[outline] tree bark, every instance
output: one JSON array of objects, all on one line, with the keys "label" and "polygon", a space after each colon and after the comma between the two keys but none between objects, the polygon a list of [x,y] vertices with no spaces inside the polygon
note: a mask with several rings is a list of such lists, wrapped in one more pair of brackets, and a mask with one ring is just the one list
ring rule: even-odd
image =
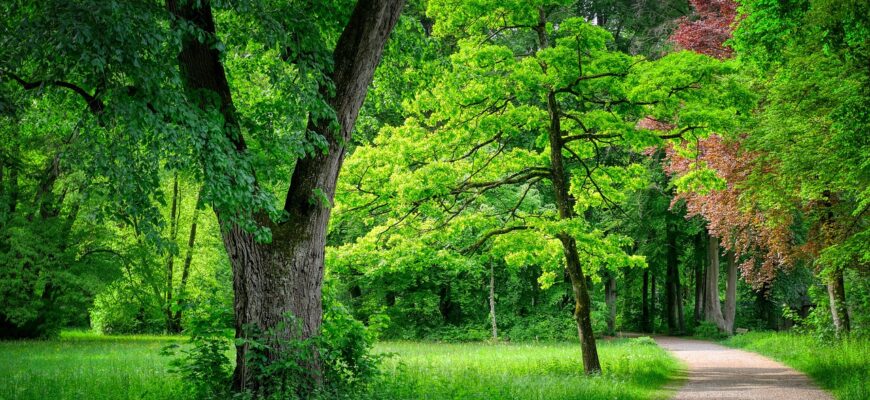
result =
[{"label": "tree bark", "polygon": [[[826,285],[828,290],[832,321],[836,330],[837,334],[848,333],[850,330],[850,325],[848,305],[846,301],[843,271],[839,268],[833,269],[828,277]],[[821,231],[823,235],[823,240],[827,246],[830,246],[836,231],[834,220],[833,206],[838,197],[831,190],[825,190],[823,193],[825,199],[823,203],[824,213],[822,220]]]},{"label": "tree bark", "polygon": [[770,298],[771,291],[771,287],[770,283],[764,283],[760,289],[756,292],[756,305],[760,319],[764,322],[767,329],[778,330],[779,326],[776,310],[776,306]]},{"label": "tree bark", "polygon": [[710,234],[708,246],[708,264],[706,280],[706,288],[705,317],[707,321],[712,322],[723,332],[727,332],[727,326],[723,316],[720,304],[718,287],[719,265],[719,239]]},{"label": "tree bark", "polygon": [[498,338],[498,333],[496,316],[495,299],[495,286],[494,267],[492,262],[490,262],[489,291],[489,299],[490,315],[492,331],[492,340],[497,342]]},{"label": "tree bark", "polygon": [[725,333],[730,335],[734,333],[734,329],[736,310],[736,298],[737,276],[737,269],[736,256],[733,251],[728,251],[726,258],[727,258],[727,279],[725,303],[723,313],[723,318],[725,322]]},{"label": "tree bark", "polygon": [[608,271],[605,286],[604,284],[605,292],[605,302],[608,310],[607,323],[608,334],[615,335],[616,331],[615,327],[616,313],[616,302],[617,298],[615,273],[609,272]]},{"label": "tree bark", "polygon": [[843,273],[841,269],[835,269],[830,275],[827,285],[829,300],[833,323],[838,334],[847,333],[850,331],[850,321],[848,313],[845,292]]},{"label": "tree bark", "polygon": [[[328,141],[328,152],[316,154],[297,160],[284,207],[289,217],[286,222],[275,224],[260,216],[258,221],[272,230],[272,243],[258,243],[252,234],[229,222],[218,213],[224,244],[233,268],[234,306],[237,337],[245,337],[251,330],[266,331],[286,322],[284,329],[274,333],[285,338],[308,338],[318,333],[322,320],[322,289],[324,249],[327,224],[332,200],[338,175],[354,124],[386,42],[403,7],[404,0],[359,0],[333,52],[333,73],[334,92],[324,87],[321,92],[335,113],[336,120],[309,120],[309,128],[323,136]],[[214,93],[218,95],[226,133],[240,152],[246,151],[219,52],[211,46],[192,37],[186,37],[179,58],[181,72],[190,93]],[[214,19],[208,2],[184,2],[181,6],[174,0],[169,0],[168,5],[171,12],[208,33],[215,33]],[[260,390],[260,383],[248,366],[249,346],[243,345],[237,348],[237,360],[233,383],[235,390]],[[312,384],[316,386],[321,381],[319,363],[315,360],[308,365]],[[209,107],[208,97],[204,97],[199,103]],[[336,121],[339,129],[336,133],[331,127]],[[270,360],[278,355],[267,354]],[[288,314],[294,321],[286,321]]]},{"label": "tree bark", "polygon": [[705,271],[703,245],[703,238],[701,234],[698,234],[695,239],[695,252],[696,256],[694,272],[694,283],[695,287],[694,304],[694,320],[696,324],[701,321],[703,316],[704,292],[703,288],[704,282]]}]

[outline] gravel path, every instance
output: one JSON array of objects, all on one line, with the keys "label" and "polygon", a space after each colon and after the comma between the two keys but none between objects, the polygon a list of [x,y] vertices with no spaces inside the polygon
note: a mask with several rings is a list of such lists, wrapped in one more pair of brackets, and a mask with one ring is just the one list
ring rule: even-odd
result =
[{"label": "gravel path", "polygon": [[757,354],[725,347],[711,342],[671,337],[656,337],[655,339],[660,346],[668,350],[688,366],[687,376],[677,391],[675,400],[715,399],[790,400],[834,400],[831,395],[817,388],[808,377],[782,364]]}]

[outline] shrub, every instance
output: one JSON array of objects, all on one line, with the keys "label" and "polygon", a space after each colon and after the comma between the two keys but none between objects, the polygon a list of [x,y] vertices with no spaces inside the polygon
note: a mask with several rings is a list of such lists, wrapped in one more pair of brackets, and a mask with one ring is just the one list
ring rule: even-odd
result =
[{"label": "shrub", "polygon": [[720,331],[714,323],[706,321],[703,321],[693,328],[693,336],[701,338],[716,339],[722,339],[728,337],[728,335]]},{"label": "shrub", "polygon": [[642,336],[636,338],[630,339],[630,343],[634,344],[635,345],[650,345],[655,346],[657,345],[655,341],[655,340],[648,336]]},{"label": "shrub", "polygon": [[[198,399],[224,399],[228,398],[247,399],[327,399],[350,398],[368,392],[370,383],[379,371],[380,356],[372,354],[371,349],[375,339],[375,330],[370,330],[353,318],[346,308],[334,298],[329,288],[325,288],[323,324],[319,336],[303,339],[287,339],[284,334],[288,329],[292,336],[299,337],[300,325],[292,315],[287,315],[285,321],[266,331],[249,327],[244,338],[233,339],[232,314],[228,308],[206,303],[195,315],[188,318],[187,332],[190,336],[189,346],[170,345],[164,351],[168,354],[179,352],[181,356],[172,361],[173,371],[183,376],[189,392]],[[241,393],[232,393],[230,389],[232,378],[232,343],[238,346],[247,346],[246,360],[250,373],[261,386]],[[313,376],[310,372],[316,363],[321,367],[322,376]]]}]

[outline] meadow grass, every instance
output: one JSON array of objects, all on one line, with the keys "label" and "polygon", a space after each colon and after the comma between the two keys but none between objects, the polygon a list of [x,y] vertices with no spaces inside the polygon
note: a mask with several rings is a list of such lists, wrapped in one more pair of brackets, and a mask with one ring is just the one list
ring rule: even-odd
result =
[{"label": "meadow grass", "polygon": [[[374,351],[388,356],[384,362],[384,374],[372,385],[373,393],[359,398],[390,399],[588,399],[658,399],[668,397],[663,386],[679,373],[680,364],[655,345],[638,341],[599,341],[599,351],[605,373],[599,376],[588,377],[583,374],[579,345],[575,343],[547,344],[494,344],[482,343],[448,344],[420,342],[381,342]],[[160,350],[168,344],[185,340],[178,336],[104,336],[83,332],[65,332],[59,340],[0,342],[0,400],[126,399],[186,399],[180,378],[168,371],[168,357],[160,355]]]},{"label": "meadow grass", "polygon": [[599,350],[604,374],[589,377],[584,375],[579,344],[575,343],[543,344],[495,344],[477,343],[455,344],[431,344],[416,342],[395,342],[379,343],[377,352],[395,354],[385,361],[385,373],[374,387],[374,397],[380,399],[467,399],[472,400],[495,399],[627,399],[666,399],[670,393],[663,386],[680,373],[680,364],[665,351],[653,344],[627,340],[599,342]]},{"label": "meadow grass", "polygon": [[160,350],[168,344],[185,340],[177,336],[105,336],[82,332],[64,332],[59,340],[43,341],[18,341],[0,342],[0,399],[19,400],[91,399],[95,400],[112,399],[142,399],[146,400],[167,399],[183,399],[180,377],[168,373],[168,357],[160,355]]},{"label": "meadow grass", "polygon": [[850,338],[833,341],[821,341],[811,336],[786,333],[764,332],[752,332],[732,337],[722,342],[726,345],[751,351],[773,358],[807,374],[820,386],[830,391],[840,400],[863,400],[870,399],[870,339]]}]

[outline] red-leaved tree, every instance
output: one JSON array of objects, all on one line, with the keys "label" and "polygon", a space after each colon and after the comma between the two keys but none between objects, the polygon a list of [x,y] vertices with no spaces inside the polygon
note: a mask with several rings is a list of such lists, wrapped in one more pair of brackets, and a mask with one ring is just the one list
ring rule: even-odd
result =
[{"label": "red-leaved tree", "polygon": [[688,0],[695,10],[694,16],[688,17],[683,17],[677,20],[678,26],[669,39],[680,47],[720,59],[729,58],[733,53],[731,49],[725,46],[724,42],[731,38],[733,24],[737,14],[737,3],[732,0]]},{"label": "red-leaved tree", "polygon": [[776,270],[792,266],[797,255],[790,227],[793,219],[791,211],[772,208],[760,209],[750,197],[750,193],[742,189],[758,165],[755,161],[757,154],[741,149],[738,141],[727,141],[716,134],[698,142],[697,157],[683,157],[671,147],[667,151],[666,172],[673,176],[682,176],[698,168],[709,168],[725,181],[725,187],[720,189],[702,188],[680,192],[674,197],[673,202],[685,201],[688,217],[699,215],[707,221],[709,234],[720,238],[722,246],[737,258],[743,260],[740,267],[744,280],[756,287],[769,283],[776,277]]}]

